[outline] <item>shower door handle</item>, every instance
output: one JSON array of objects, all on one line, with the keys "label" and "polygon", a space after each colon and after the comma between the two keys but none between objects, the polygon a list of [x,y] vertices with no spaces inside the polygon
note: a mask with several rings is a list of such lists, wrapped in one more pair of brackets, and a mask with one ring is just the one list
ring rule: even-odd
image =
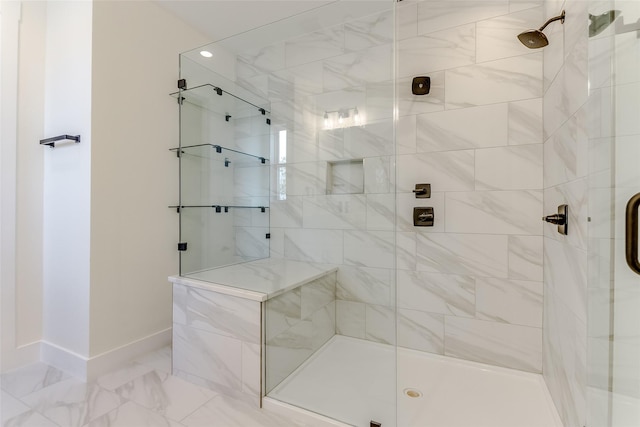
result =
[{"label": "shower door handle", "polygon": [[640,193],[636,193],[628,202],[626,208],[625,237],[625,251],[627,264],[635,273],[640,274],[640,262],[638,259],[638,213],[640,205]]}]

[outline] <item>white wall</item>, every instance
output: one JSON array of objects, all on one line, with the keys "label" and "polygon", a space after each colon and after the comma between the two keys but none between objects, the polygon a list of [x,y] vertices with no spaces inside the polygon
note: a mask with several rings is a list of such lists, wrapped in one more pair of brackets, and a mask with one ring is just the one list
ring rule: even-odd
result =
[{"label": "white wall", "polygon": [[46,2],[23,2],[20,35],[18,123],[17,172],[16,267],[17,286],[16,291],[16,331],[17,345],[36,345],[42,336],[43,262],[43,170],[45,149],[37,143],[44,137],[43,128],[44,124],[45,42]]},{"label": "white wall", "polygon": [[80,359],[89,355],[89,296],[90,292],[89,271],[90,246],[91,120],[91,104],[92,2],[61,1],[47,3],[44,137],[51,137],[62,134],[81,135],[81,144],[64,143],[45,150],[44,171],[44,234],[43,238],[44,338],[43,359],[81,377],[86,373]]},{"label": "white wall", "polygon": [[168,330],[171,326],[171,289],[166,276],[178,273],[178,217],[175,210],[166,208],[178,201],[178,158],[168,149],[178,145],[178,110],[176,101],[167,94],[176,90],[179,53],[208,42],[205,37],[151,2],[115,2],[99,1],[94,3],[93,28],[92,110],[91,255],[91,338],[90,353],[93,358],[148,337],[152,344],[169,338]]},{"label": "white wall", "polygon": [[17,94],[18,67],[20,4],[16,2],[2,2],[0,6],[0,51],[2,58],[0,73],[0,80],[2,95],[0,102],[1,121],[0,170],[0,185],[2,197],[0,201],[0,281],[2,296],[0,309],[1,319],[1,340],[2,351],[0,359],[3,367],[13,365],[16,359],[15,328],[15,251],[16,234],[15,232],[16,184]]},{"label": "white wall", "polygon": [[[177,161],[167,149],[177,144],[178,126],[176,102],[167,94],[175,89],[178,75],[178,53],[208,41],[201,35],[151,2],[58,1],[54,2],[22,2],[23,21],[18,25],[21,2],[3,2],[3,113],[2,179],[2,339],[3,371],[37,360],[41,356],[43,360],[81,377],[90,377],[137,352],[168,342],[171,323],[171,292],[166,277],[177,272],[177,215],[166,206],[177,201]],[[38,146],[38,139],[63,134],[81,134],[81,144],[61,143],[54,149]]]},{"label": "white wall", "polygon": [[39,342],[42,335],[42,213],[43,151],[37,142],[42,138],[44,97],[44,51],[46,7],[44,2],[24,2],[15,1],[2,3],[2,108],[2,287],[2,334],[1,369],[6,370],[38,360],[40,356]]}]

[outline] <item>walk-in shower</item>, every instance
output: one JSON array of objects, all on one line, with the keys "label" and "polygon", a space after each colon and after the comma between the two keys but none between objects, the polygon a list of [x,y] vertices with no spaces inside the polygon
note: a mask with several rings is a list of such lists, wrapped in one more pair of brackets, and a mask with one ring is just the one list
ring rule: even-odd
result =
[{"label": "walk-in shower", "polygon": [[[610,209],[640,188],[636,165],[640,102],[639,61],[614,61],[640,53],[636,33],[616,34],[614,26],[590,37],[588,15],[615,18],[607,9],[632,18],[640,12],[624,2],[577,2],[541,27],[519,35],[524,46],[535,48],[549,44],[543,30],[554,21],[564,22],[546,30],[554,45],[542,52],[522,48],[513,28],[536,28],[550,3],[478,1],[470,4],[445,1],[336,1],[308,12],[181,54],[180,88],[182,191],[182,270],[174,288],[174,335],[183,377],[243,395],[256,404],[294,406],[348,425],[393,427],[436,426],[623,426],[614,421],[611,390],[633,399],[640,379],[620,373],[613,382],[611,359],[612,277],[630,279],[617,293],[626,305],[637,298],[637,278],[618,268],[619,225]],[[565,235],[539,218],[559,205],[568,205],[569,233]],[[432,227],[414,227],[413,211],[432,207]],[[414,77],[430,76],[429,95],[415,95],[411,90]],[[615,173],[616,156],[626,151],[628,164]],[[635,352],[636,347],[626,339],[616,350]],[[419,182],[431,190],[416,198]],[[632,327],[619,332],[636,341]],[[199,53],[212,51],[214,60]]]}]

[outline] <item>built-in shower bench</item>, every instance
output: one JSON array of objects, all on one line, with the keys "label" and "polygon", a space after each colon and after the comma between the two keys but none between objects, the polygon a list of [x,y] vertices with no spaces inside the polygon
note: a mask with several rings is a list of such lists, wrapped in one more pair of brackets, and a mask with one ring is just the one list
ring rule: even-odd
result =
[{"label": "built-in shower bench", "polygon": [[335,333],[335,306],[336,266],[269,258],[227,266],[182,276],[172,276],[168,279],[173,285],[173,374],[198,385],[261,405],[262,396],[292,372]]}]

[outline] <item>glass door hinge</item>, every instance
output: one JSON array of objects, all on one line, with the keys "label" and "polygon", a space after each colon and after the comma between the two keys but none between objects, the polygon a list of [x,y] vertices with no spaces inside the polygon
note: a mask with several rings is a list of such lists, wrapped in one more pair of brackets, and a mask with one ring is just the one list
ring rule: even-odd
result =
[{"label": "glass door hinge", "polygon": [[187,249],[187,242],[180,242],[182,243],[178,243],[178,251],[186,251]]}]

